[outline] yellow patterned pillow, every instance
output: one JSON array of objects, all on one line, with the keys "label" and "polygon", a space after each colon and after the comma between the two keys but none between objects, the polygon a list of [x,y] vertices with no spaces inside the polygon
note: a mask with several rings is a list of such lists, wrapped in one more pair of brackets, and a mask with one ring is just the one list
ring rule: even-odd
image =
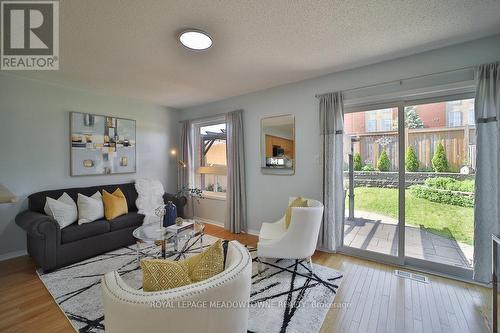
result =
[{"label": "yellow patterned pillow", "polygon": [[285,214],[285,226],[287,230],[289,226],[291,221],[291,208],[294,207],[307,207],[307,200],[300,197],[298,197],[291,202],[288,207]]},{"label": "yellow patterned pillow", "polygon": [[185,271],[187,271],[192,282],[198,282],[209,278],[221,273],[224,269],[224,252],[221,239],[219,239],[206,250],[203,252],[194,256],[178,262],[183,267]]},{"label": "yellow patterned pillow", "polygon": [[141,260],[141,269],[143,273],[143,291],[158,291],[180,287],[192,283],[187,272],[179,262],[160,259]]},{"label": "yellow patterned pillow", "polygon": [[181,287],[186,285],[204,280],[221,273],[224,269],[224,252],[221,239],[219,239],[206,250],[203,252],[187,259],[178,261],[174,261],[161,259],[149,259],[141,261],[141,269],[143,273],[143,291],[158,291]]}]

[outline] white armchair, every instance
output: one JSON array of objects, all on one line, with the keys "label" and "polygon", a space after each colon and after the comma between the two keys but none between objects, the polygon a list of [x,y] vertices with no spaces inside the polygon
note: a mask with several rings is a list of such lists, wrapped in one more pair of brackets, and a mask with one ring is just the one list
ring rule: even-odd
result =
[{"label": "white armchair", "polygon": [[156,292],[146,292],[137,290],[126,285],[117,272],[107,273],[102,280],[102,286],[106,332],[158,332],[162,331],[177,332],[247,332],[248,316],[248,304],[250,296],[252,259],[247,249],[236,241],[230,241],[228,248],[225,271],[213,277],[203,281],[178,288]]},{"label": "white armchair", "polygon": [[[311,257],[314,253],[316,247],[323,214],[323,204],[317,200],[307,199],[308,207],[292,207],[290,224],[287,230],[285,226],[285,216],[275,223],[263,223],[259,235],[259,239],[257,247],[257,255],[259,259],[259,272],[262,272],[261,261],[265,258],[302,259],[307,259],[312,269],[312,264]],[[296,198],[290,198],[290,203]]]}]

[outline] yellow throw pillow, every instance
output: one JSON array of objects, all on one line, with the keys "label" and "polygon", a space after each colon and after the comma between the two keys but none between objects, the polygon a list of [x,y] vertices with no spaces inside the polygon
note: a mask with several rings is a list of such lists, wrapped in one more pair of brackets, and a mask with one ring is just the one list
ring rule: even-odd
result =
[{"label": "yellow throw pillow", "polygon": [[221,273],[224,269],[224,252],[221,239],[219,239],[206,250],[203,252],[194,256],[178,262],[186,271],[187,271],[192,282],[198,282],[209,278]]},{"label": "yellow throw pillow", "polygon": [[307,207],[307,200],[300,197],[298,197],[291,202],[288,207],[285,214],[285,226],[287,230],[289,226],[291,221],[291,208],[294,207]]},{"label": "yellow throw pillow", "polygon": [[224,269],[224,252],[221,240],[218,240],[203,252],[187,259],[178,261],[174,261],[161,259],[149,259],[141,261],[141,269],[143,273],[143,291],[158,291],[181,287],[193,283],[199,282],[221,273]]},{"label": "yellow throw pillow", "polygon": [[103,190],[102,198],[104,205],[104,210],[106,220],[111,220],[115,218],[128,213],[128,208],[126,199],[122,191],[118,188],[111,194],[105,190]]},{"label": "yellow throw pillow", "polygon": [[160,259],[141,260],[141,269],[143,273],[143,290],[148,292],[165,290],[184,286],[192,283],[187,272],[177,261],[172,261]]}]

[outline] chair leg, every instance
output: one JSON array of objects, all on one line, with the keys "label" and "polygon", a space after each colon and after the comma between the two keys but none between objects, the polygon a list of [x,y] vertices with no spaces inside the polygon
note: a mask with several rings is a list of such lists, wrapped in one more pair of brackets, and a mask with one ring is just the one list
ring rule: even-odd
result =
[{"label": "chair leg", "polygon": [[310,256],[307,260],[311,271],[311,274],[314,274],[314,270],[313,266],[312,259]]}]

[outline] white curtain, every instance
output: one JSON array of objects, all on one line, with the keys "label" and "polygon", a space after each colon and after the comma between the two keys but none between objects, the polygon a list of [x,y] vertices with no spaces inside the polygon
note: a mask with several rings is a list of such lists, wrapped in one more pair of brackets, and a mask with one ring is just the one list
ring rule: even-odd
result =
[{"label": "white curtain", "polygon": [[487,283],[491,282],[491,234],[499,235],[500,228],[499,209],[500,199],[498,190],[500,186],[499,169],[500,164],[499,141],[500,95],[500,63],[480,65],[477,69],[477,81],[475,107],[477,134],[476,176],[475,195],[475,205],[474,214],[475,218],[474,229],[474,279],[479,282]]},{"label": "white curtain", "polygon": [[340,92],[326,94],[319,96],[320,102],[319,112],[320,114],[320,132],[322,143],[322,170],[324,215],[319,237],[318,244],[319,248],[331,251],[335,251],[341,246],[342,230],[344,215],[343,161],[343,98]]},{"label": "white curtain", "polygon": [[243,118],[243,110],[239,110],[228,113],[226,116],[227,142],[227,193],[226,197],[227,203],[227,211],[225,225],[225,229],[235,233],[246,232],[247,228],[246,211],[247,211],[246,200],[246,190],[245,167],[244,158],[245,154],[244,145]]}]

